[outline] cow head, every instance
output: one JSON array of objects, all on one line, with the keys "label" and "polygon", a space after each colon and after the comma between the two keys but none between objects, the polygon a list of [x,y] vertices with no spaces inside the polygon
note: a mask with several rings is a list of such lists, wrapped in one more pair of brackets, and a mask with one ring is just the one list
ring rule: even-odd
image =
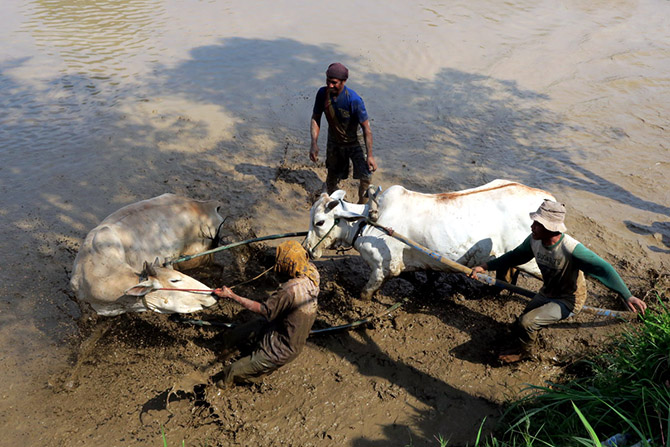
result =
[{"label": "cow head", "polygon": [[172,289],[193,289],[206,290],[210,288],[191,277],[171,268],[162,267],[157,257],[152,265],[145,261],[143,270],[139,276],[140,282],[125,291],[126,295],[137,297],[141,299],[146,309],[161,313],[188,313],[201,310],[216,303],[216,299],[209,292],[190,292],[179,290],[168,290]]},{"label": "cow head", "polygon": [[343,245],[347,245],[347,238],[350,228],[354,225],[353,221],[366,217],[368,206],[351,204],[343,201],[346,191],[338,190],[329,195],[323,193],[312,207],[310,213],[310,222],[308,234],[304,246],[312,259],[317,259],[321,257],[324,248],[332,248]]}]

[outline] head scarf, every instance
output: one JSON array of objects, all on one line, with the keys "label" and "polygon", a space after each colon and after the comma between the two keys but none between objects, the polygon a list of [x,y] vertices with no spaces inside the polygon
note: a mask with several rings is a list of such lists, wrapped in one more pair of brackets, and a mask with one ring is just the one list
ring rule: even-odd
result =
[{"label": "head scarf", "polygon": [[334,78],[347,81],[348,77],[348,68],[338,62],[330,64],[326,72],[326,76],[330,78]]},{"label": "head scarf", "polygon": [[301,276],[307,276],[314,284],[318,284],[318,273],[315,266],[309,262],[309,258],[307,253],[303,247],[296,241],[286,241],[279,245],[276,250],[276,258],[275,271],[279,273],[284,273],[293,278]]}]

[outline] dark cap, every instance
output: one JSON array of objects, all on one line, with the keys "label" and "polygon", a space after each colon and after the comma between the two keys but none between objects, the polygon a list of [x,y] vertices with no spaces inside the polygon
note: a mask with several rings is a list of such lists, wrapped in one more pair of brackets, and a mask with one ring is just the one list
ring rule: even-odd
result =
[{"label": "dark cap", "polygon": [[348,80],[348,69],[342,63],[336,62],[338,63],[333,63],[329,65],[328,69],[326,71],[326,76],[330,78],[334,78],[342,80]]}]

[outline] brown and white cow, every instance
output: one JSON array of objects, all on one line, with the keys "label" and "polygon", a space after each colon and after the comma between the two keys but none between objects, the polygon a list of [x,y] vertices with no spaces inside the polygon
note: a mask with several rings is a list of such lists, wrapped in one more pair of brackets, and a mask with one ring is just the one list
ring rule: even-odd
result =
[{"label": "brown and white cow", "polygon": [[[219,227],[223,220],[218,213],[219,205],[216,201],[200,201],[171,194],[164,195],[125,206],[107,217],[87,235],[75,259],[70,284],[80,302],[89,303],[99,315],[113,316],[126,312],[139,312],[151,310],[161,313],[185,313],[197,311],[216,303],[216,299],[209,293],[199,293],[159,289],[209,289],[206,285],[170,267],[163,267],[164,262],[185,255],[200,253],[211,248]],[[206,257],[198,257],[181,266],[191,268],[210,260]]]},{"label": "brown and white cow", "polygon": [[[551,193],[506,180],[496,180],[479,187],[460,191],[437,194],[427,194],[411,191],[397,185],[391,187],[376,198],[378,205],[378,224],[391,229],[453,261],[473,267],[515,248],[530,234],[531,221],[529,213],[535,211],[544,199],[555,200]],[[361,294],[362,299],[370,299],[387,278],[398,276],[402,271],[429,270],[444,270],[444,265],[365,222],[369,210],[368,205],[356,205],[343,201],[344,191],[338,190],[330,196],[323,194],[311,208],[309,231],[304,245],[313,259],[319,259],[324,248],[353,247],[358,251],[371,269],[370,277]],[[531,261],[520,269],[539,276],[540,272],[535,262]]]}]

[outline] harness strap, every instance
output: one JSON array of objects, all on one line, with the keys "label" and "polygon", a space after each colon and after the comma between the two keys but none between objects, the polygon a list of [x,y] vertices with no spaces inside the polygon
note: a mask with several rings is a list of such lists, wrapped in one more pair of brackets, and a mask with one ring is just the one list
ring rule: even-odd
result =
[{"label": "harness strap", "polygon": [[[326,97],[324,106],[324,110],[329,126],[329,130],[332,130],[334,134],[338,135],[338,138],[345,142],[346,138],[346,131],[340,122],[328,91],[326,91]],[[341,94],[345,94],[344,90]]]},{"label": "harness strap", "polygon": [[366,220],[361,220],[358,225],[357,229],[353,238],[351,245],[355,248],[355,243],[362,233],[363,230],[367,224]]}]

